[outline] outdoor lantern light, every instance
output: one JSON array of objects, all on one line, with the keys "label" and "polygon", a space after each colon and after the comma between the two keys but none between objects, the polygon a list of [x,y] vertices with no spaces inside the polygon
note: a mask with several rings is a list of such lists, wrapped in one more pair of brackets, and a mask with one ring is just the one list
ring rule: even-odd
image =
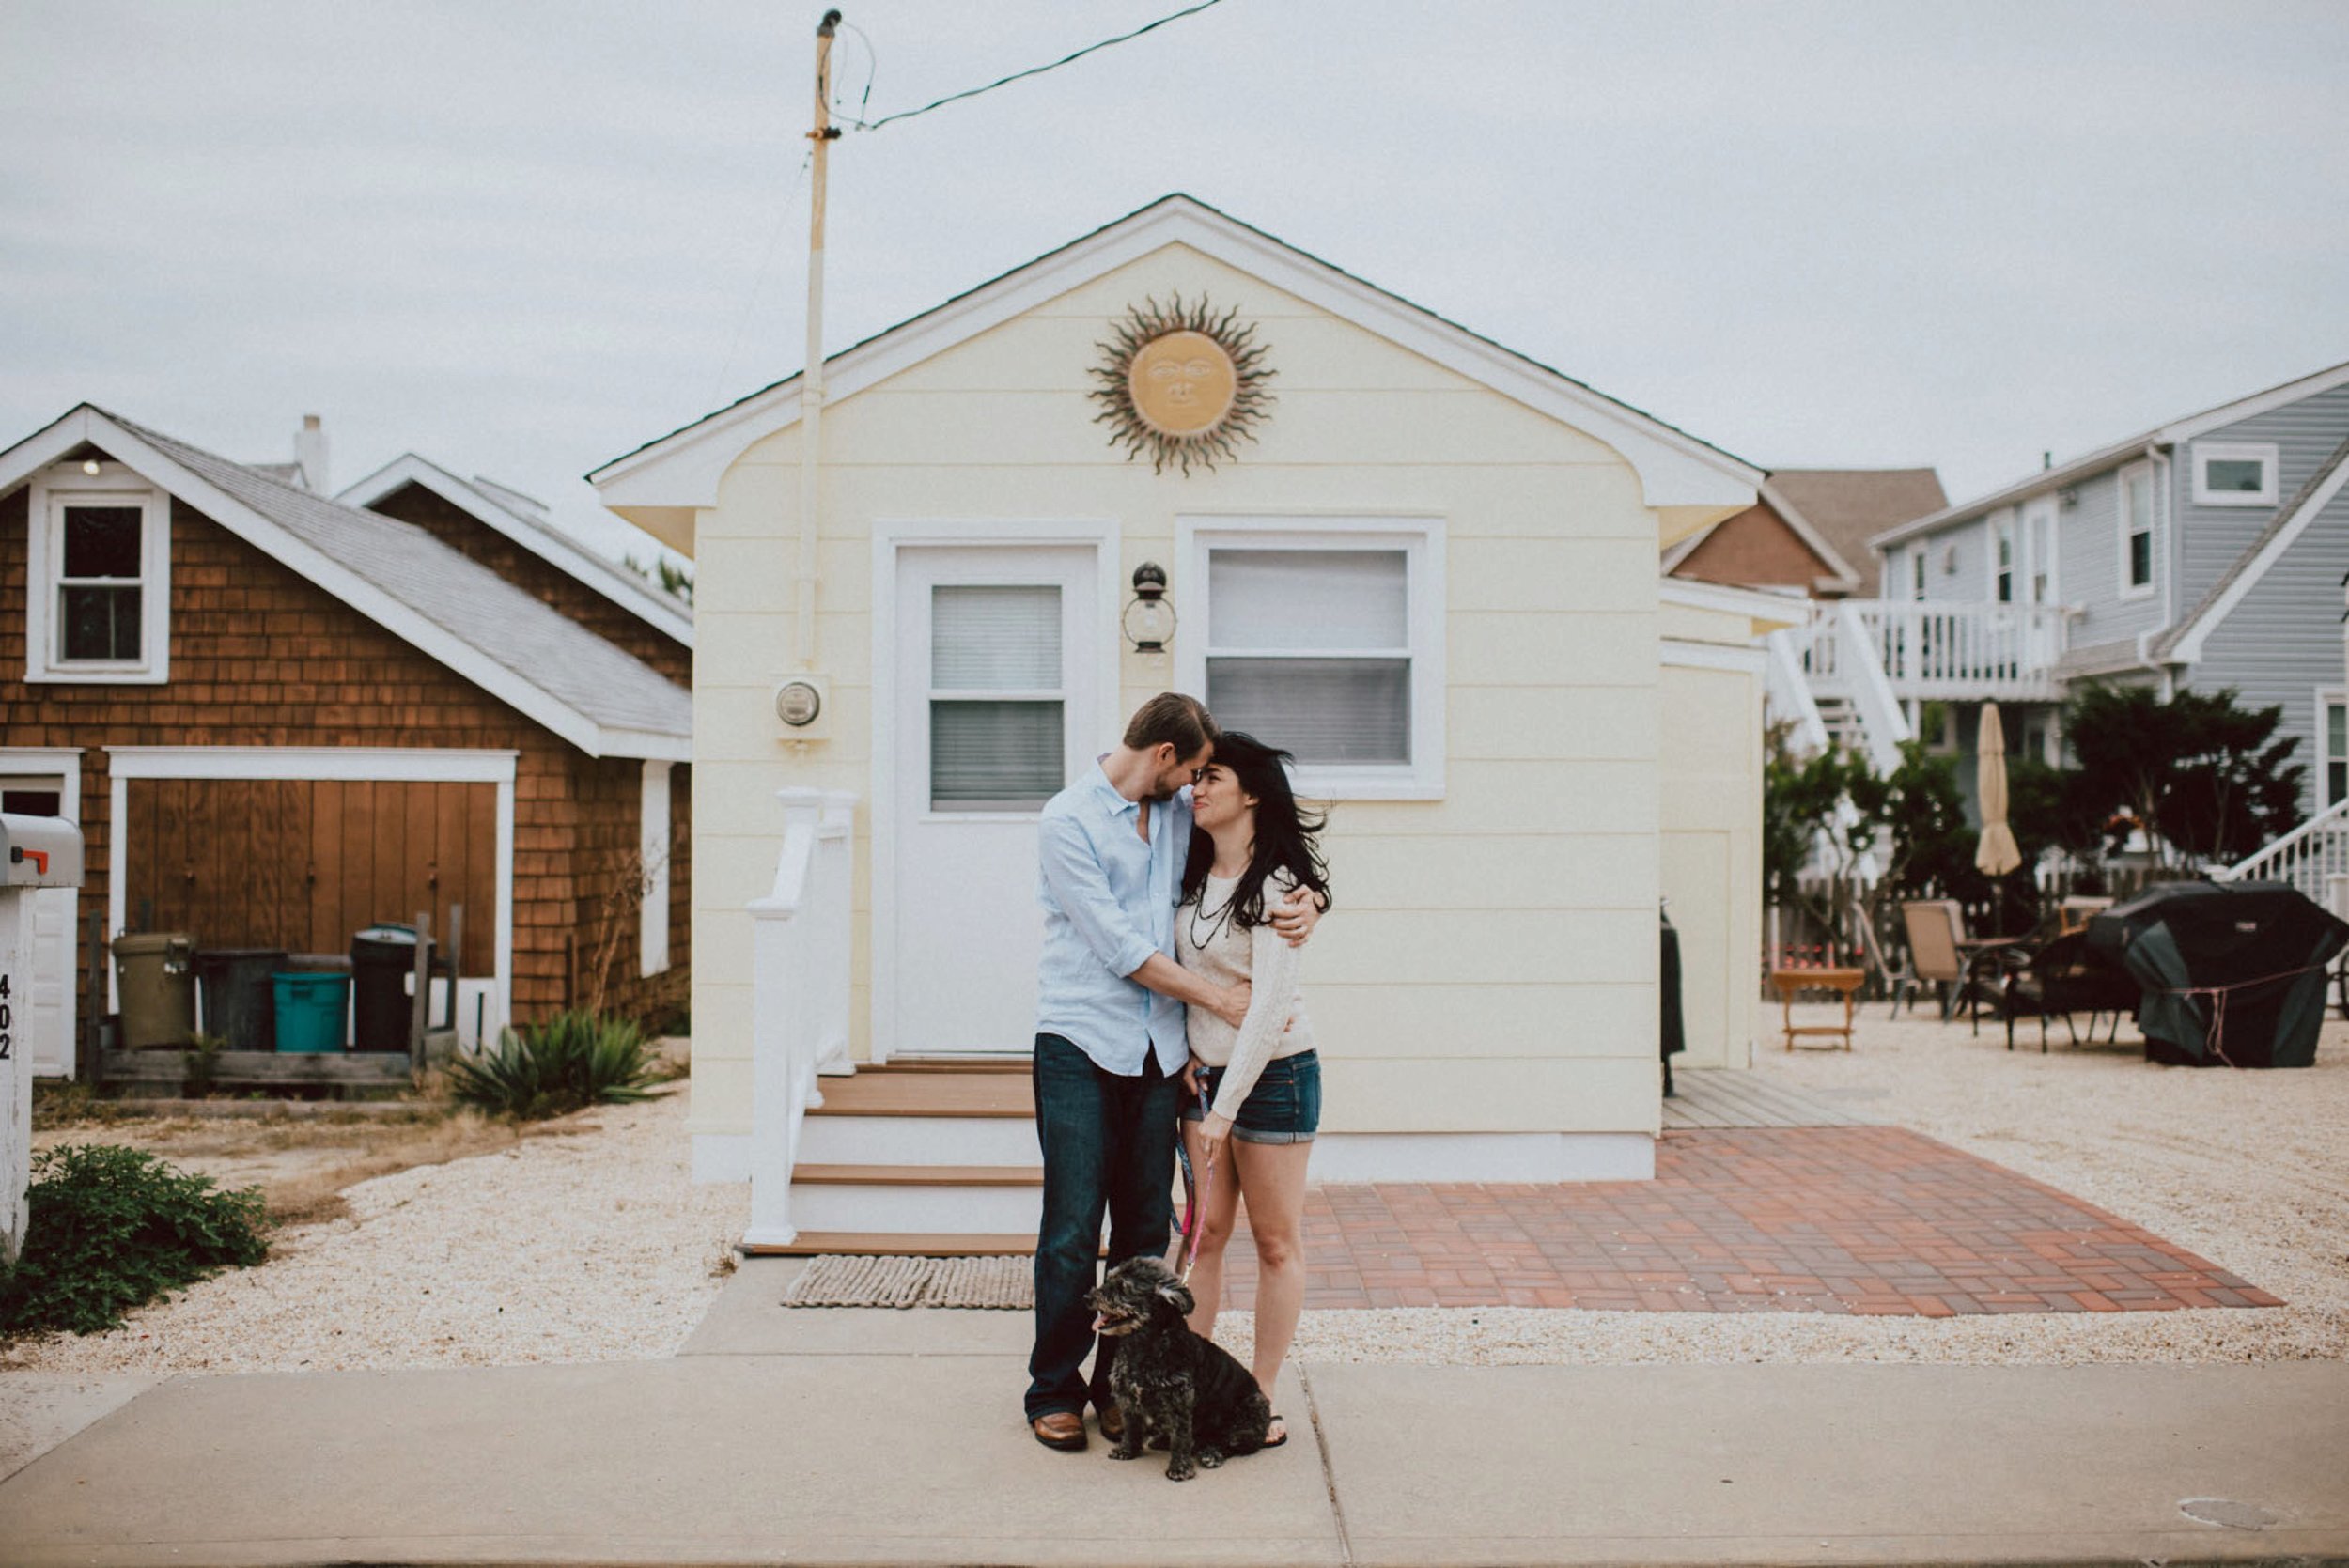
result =
[{"label": "outdoor lantern light", "polygon": [[94,458],[85,459],[82,464],[82,471],[86,475],[96,476],[101,473],[101,463]]},{"label": "outdoor lantern light", "polygon": [[1162,652],[1173,639],[1176,624],[1174,608],[1164,598],[1167,582],[1165,570],[1155,562],[1145,562],[1136,568],[1131,579],[1136,597],[1125,608],[1120,624],[1136,652]]},{"label": "outdoor lantern light", "polygon": [[2067,486],[2059,490],[2059,499],[2061,509],[2067,511],[2077,510],[2080,503],[2079,489],[2077,486]]}]

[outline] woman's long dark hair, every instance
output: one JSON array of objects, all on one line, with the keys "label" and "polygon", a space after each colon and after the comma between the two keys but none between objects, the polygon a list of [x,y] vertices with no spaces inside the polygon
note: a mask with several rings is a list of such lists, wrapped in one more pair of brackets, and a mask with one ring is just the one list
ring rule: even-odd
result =
[{"label": "woman's long dark hair", "polygon": [[[1315,839],[1327,817],[1299,808],[1284,768],[1293,760],[1289,753],[1271,747],[1241,732],[1226,730],[1215,740],[1213,765],[1230,771],[1242,792],[1255,799],[1252,853],[1233,894],[1233,919],[1241,928],[1251,928],[1266,921],[1264,889],[1268,877],[1284,870],[1298,884],[1319,894],[1325,910],[1330,902],[1329,876]],[[1183,903],[1195,903],[1201,898],[1214,858],[1214,842],[1205,831],[1194,828],[1183,876]]]}]

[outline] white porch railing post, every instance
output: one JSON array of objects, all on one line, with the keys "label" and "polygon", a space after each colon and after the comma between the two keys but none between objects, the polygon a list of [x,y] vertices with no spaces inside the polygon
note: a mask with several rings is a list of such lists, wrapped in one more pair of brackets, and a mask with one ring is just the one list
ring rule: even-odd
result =
[{"label": "white porch railing post", "polygon": [[1797,646],[1796,638],[1809,633],[1784,627],[1768,634],[1766,643],[1768,658],[1765,689],[1766,713],[1775,722],[1792,723],[1791,749],[1797,755],[1814,755],[1827,750],[1830,740],[1803,666],[1802,657]]},{"label": "white porch railing post", "polygon": [[1857,607],[1847,599],[1835,606],[1842,651],[1848,669],[1850,696],[1861,720],[1862,736],[1872,767],[1880,774],[1889,774],[1900,765],[1899,745],[1910,737],[1907,723]]},{"label": "white porch railing post", "polygon": [[852,844],[849,834],[854,795],[793,787],[776,792],[785,815],[784,837],[771,891],[748,906],[753,922],[753,1045],[752,1216],[743,1242],[754,1246],[781,1246],[795,1239],[788,1201],[802,1119],[811,1100],[818,1063],[834,1048],[845,1056],[848,1030],[848,982]]}]

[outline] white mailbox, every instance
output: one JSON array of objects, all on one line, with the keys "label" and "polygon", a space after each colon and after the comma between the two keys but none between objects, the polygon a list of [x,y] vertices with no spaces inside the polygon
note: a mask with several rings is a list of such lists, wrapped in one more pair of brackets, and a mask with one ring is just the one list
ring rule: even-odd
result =
[{"label": "white mailbox", "polygon": [[[83,840],[77,826],[61,818],[0,813],[0,1257],[12,1264],[22,1248],[27,1220],[26,1193],[29,1178],[34,1029],[62,1016],[58,1009],[37,1009],[33,993],[34,892],[46,888],[79,888],[83,875]],[[45,1042],[63,1053],[70,1042]]]}]

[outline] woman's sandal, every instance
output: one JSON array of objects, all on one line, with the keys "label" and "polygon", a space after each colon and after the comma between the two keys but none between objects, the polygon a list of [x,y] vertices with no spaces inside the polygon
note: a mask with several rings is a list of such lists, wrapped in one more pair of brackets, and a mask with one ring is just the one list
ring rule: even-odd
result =
[{"label": "woman's sandal", "polygon": [[1284,1417],[1275,1413],[1268,1419],[1272,1421],[1280,1423],[1282,1427],[1281,1435],[1276,1438],[1269,1437],[1261,1446],[1265,1450],[1274,1449],[1283,1446],[1289,1438]]}]

